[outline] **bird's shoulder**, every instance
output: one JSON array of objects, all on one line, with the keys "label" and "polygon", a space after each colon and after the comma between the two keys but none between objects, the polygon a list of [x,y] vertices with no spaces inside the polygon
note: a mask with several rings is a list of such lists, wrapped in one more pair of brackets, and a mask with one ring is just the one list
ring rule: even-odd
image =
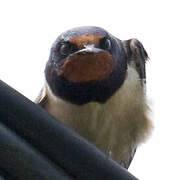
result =
[{"label": "bird's shoulder", "polygon": [[37,97],[34,102],[35,104],[39,104],[40,106],[44,107],[46,103],[48,98],[46,92],[45,87],[43,87],[40,92],[38,96]]}]

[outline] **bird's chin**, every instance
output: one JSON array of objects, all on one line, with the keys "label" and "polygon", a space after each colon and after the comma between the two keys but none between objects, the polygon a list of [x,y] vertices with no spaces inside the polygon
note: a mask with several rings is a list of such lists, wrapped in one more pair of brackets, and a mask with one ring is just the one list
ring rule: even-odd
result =
[{"label": "bird's chin", "polygon": [[62,65],[59,70],[57,75],[65,78],[69,81],[75,83],[84,83],[92,81],[101,81],[107,79],[113,71],[114,67],[114,63],[112,57],[108,52],[104,51],[100,51],[95,53],[91,52],[85,53],[81,53],[81,52],[73,54],[69,56],[65,59],[62,61],[64,61]]}]

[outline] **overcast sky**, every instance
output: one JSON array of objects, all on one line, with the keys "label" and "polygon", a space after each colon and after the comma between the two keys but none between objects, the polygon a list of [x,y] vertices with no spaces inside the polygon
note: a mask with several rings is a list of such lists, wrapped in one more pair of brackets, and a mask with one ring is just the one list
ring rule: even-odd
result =
[{"label": "overcast sky", "polygon": [[137,38],[142,42],[149,55],[150,59],[147,65],[147,92],[150,106],[152,111],[151,115],[154,123],[154,130],[150,139],[139,147],[129,170],[133,174],[142,180],[173,180],[196,179],[195,171],[196,165],[196,139],[196,112],[195,108],[196,94],[196,28],[196,6],[193,0],[179,1],[181,0],[166,0],[162,1],[154,0],[143,1],[139,0],[135,1],[128,0],[114,1],[99,0],[99,1],[88,0],[76,1],[57,0],[53,1],[47,0],[36,0],[32,1],[20,0],[9,0],[0,2],[0,78],[7,83],[32,100],[37,96],[43,84],[43,73],[45,64],[48,59],[51,45],[58,35],[69,28],[80,26],[89,25],[99,26],[104,28],[117,37],[124,40],[132,38]]}]

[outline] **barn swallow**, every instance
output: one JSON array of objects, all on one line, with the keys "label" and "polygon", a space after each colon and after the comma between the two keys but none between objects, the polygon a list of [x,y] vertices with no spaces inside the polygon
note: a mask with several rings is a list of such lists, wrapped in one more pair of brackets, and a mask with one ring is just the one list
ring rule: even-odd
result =
[{"label": "barn swallow", "polygon": [[134,156],[137,146],[147,138],[151,130],[151,122],[148,116],[148,108],[145,95],[145,83],[146,77],[145,68],[145,64],[148,58],[147,53],[142,44],[136,39],[131,39],[124,41],[120,40],[101,28],[97,27],[86,26],[84,27],[74,28],[63,33],[56,39],[52,46],[49,58],[45,68],[45,82],[44,87],[35,102],[41,105],[44,109],[95,145],[108,156],[126,168],[128,168]]}]

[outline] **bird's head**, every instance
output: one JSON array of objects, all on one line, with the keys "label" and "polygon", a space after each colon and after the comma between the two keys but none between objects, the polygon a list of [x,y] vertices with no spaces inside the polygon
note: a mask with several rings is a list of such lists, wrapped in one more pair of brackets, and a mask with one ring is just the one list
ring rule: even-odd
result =
[{"label": "bird's head", "polygon": [[[50,56],[45,69],[46,80],[51,91],[58,97],[76,104],[84,104],[93,101],[103,103],[115,93],[122,85],[127,75],[127,64],[132,61],[131,59],[135,57],[136,58],[137,53],[145,55],[144,60],[147,58],[146,52],[141,44],[138,40],[134,45],[136,44],[135,49],[131,45],[131,40],[126,41],[122,41],[116,38],[101,28],[97,27],[91,27],[87,26],[87,27],[74,28],[63,33],[59,36],[52,46]],[[136,69],[139,63],[139,66],[145,66],[138,61],[135,65]],[[137,73],[144,73],[145,68],[142,68],[141,72]]]}]

